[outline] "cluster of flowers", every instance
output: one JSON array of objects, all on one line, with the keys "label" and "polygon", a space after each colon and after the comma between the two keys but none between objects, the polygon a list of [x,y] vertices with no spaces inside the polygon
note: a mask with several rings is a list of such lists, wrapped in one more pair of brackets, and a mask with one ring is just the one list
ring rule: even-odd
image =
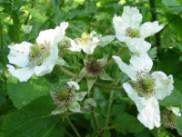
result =
[{"label": "cluster of flowers", "polygon": [[[164,73],[160,71],[151,72],[153,64],[152,60],[147,53],[151,47],[151,44],[145,40],[145,38],[154,34],[161,30],[164,27],[157,22],[147,22],[141,25],[142,20],[142,16],[137,8],[125,6],[122,16],[114,16],[113,21],[114,26],[116,34],[116,38],[121,42],[125,43],[131,53],[130,64],[125,64],[119,56],[113,56],[113,58],[118,65],[121,71],[128,75],[131,80],[123,84],[124,89],[128,95],[136,105],[139,113],[138,116],[138,120],[145,126],[150,129],[152,129],[161,125],[160,111],[159,106],[159,100],[161,100],[172,93],[173,88],[173,77],[170,75],[168,76]],[[97,46],[103,44],[107,44],[113,40],[113,36],[103,36],[99,35],[94,31],[89,34],[83,33],[80,38],[72,39],[65,36],[65,31],[68,26],[68,22],[64,22],[55,28],[46,30],[40,32],[34,44],[25,41],[21,43],[8,46],[10,50],[8,57],[9,63],[7,66],[10,73],[21,81],[27,81],[34,75],[38,76],[42,76],[51,72],[56,64],[60,64],[59,49],[59,45],[64,46],[69,50],[73,52],[78,52],[82,51],[86,54],[92,54]],[[78,94],[74,91],[79,90],[79,85],[73,81],[69,81],[68,84],[68,89],[64,90],[60,95],[52,95],[54,99],[58,106],[65,106],[66,103],[68,107],[67,106],[64,110],[59,108],[52,113],[56,114],[61,112],[58,111],[65,111],[65,109],[75,112],[80,112],[79,106],[78,102],[83,100],[87,93]],[[181,116],[179,109],[175,107],[168,108],[178,116]],[[66,98],[65,102],[56,101],[58,96],[61,96],[62,101]],[[68,98],[68,96],[72,103],[70,104],[66,101]]]},{"label": "cluster of flowers", "polygon": [[[151,44],[144,39],[160,31],[163,27],[163,25],[159,25],[157,21],[152,22],[148,22],[141,24],[142,20],[142,16],[137,8],[125,7],[122,16],[116,16],[113,18],[113,22],[116,33],[116,38],[120,41],[126,43],[128,48],[131,53],[131,57],[129,63],[131,64],[125,64],[119,56],[113,56],[113,58],[118,65],[121,71],[127,75],[131,80],[123,84],[123,87],[127,94],[136,105],[137,109],[139,113],[137,117],[140,122],[149,129],[153,129],[155,127],[160,127],[161,123],[159,104],[159,100],[163,100],[167,96],[169,96],[174,88],[173,83],[173,79],[172,75],[167,76],[164,72],[160,71],[151,71],[153,64],[152,60],[147,53],[151,47]],[[175,107],[171,107],[169,108],[175,115],[179,116],[181,115],[179,109]]]}]

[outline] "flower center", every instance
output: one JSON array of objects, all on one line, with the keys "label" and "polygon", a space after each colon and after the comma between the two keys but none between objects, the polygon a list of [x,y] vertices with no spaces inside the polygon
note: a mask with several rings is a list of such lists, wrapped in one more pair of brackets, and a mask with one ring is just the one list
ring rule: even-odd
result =
[{"label": "flower center", "polygon": [[48,57],[50,52],[50,48],[49,48],[48,44],[44,45],[34,45],[31,47],[31,51],[29,57],[30,62],[29,65],[31,66],[35,66],[39,65],[38,66],[42,64],[45,59],[46,58]]},{"label": "flower center", "polygon": [[96,76],[102,72],[103,68],[99,62],[95,60],[91,60],[87,62],[86,65],[87,72],[94,76]]},{"label": "flower center", "polygon": [[132,86],[135,88],[138,93],[139,96],[146,97],[151,96],[153,92],[155,84],[154,80],[149,76],[145,76],[140,78],[136,81],[131,81]]},{"label": "flower center", "polygon": [[126,29],[126,35],[132,38],[140,37],[140,33],[138,29],[134,28],[130,28],[130,27]]},{"label": "flower center", "polygon": [[84,32],[81,37],[80,40],[81,44],[85,45],[88,44],[91,39],[90,35],[89,34]]}]

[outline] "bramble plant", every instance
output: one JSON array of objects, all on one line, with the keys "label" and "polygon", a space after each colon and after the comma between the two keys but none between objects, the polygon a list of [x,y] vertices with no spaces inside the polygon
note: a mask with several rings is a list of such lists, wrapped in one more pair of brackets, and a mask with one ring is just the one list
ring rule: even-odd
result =
[{"label": "bramble plant", "polygon": [[[174,15],[170,14],[166,15],[167,21],[162,17],[157,17],[158,13],[164,14],[166,9],[161,9],[157,10],[157,6],[161,6],[156,4],[158,0],[141,1],[141,5],[135,5],[133,1],[129,2],[122,0],[118,3],[114,1],[108,2],[101,0],[97,2],[93,1],[75,1],[77,5],[64,0],[62,4],[55,0],[51,1],[55,9],[50,8],[49,4],[43,8],[41,4],[44,0],[19,2],[15,0],[8,2],[0,1],[0,15],[10,14],[10,17],[0,17],[1,54],[2,60],[0,64],[0,81],[2,92],[0,95],[0,110],[1,111],[0,137],[74,137],[129,137],[176,137],[182,135],[181,99],[182,95],[180,89],[181,80],[179,72],[171,67],[179,67],[180,61],[176,62],[171,59],[177,58],[172,51],[173,47],[164,48],[165,44],[170,44],[165,42],[169,40],[173,44],[180,42],[180,38],[172,36],[169,31],[173,29],[177,31],[177,35],[181,34],[178,29],[182,27],[178,24],[174,25],[172,20],[179,18],[176,22],[182,22],[180,14],[182,11],[182,4],[176,0],[174,3],[167,0],[159,1],[165,6],[169,8]],[[92,15],[94,10],[93,2],[97,8],[100,9],[104,8],[104,3],[108,6],[114,3],[118,5],[112,14],[104,12]],[[152,21],[148,21],[147,17],[144,13],[147,3],[150,7]],[[26,22],[21,24],[20,14],[20,10],[25,11]],[[3,23],[10,20],[11,17],[13,23],[8,31]],[[86,5],[85,13],[73,10]],[[12,36],[8,38],[7,32],[11,30],[11,27],[14,27]],[[169,7],[180,5],[179,11]],[[86,23],[81,22],[83,16]],[[35,6],[37,3],[41,8],[40,9]],[[122,11],[118,15],[117,10]],[[49,11],[43,13],[45,9]],[[7,11],[10,7],[11,12]],[[105,24],[105,21],[111,23]],[[62,13],[58,13],[59,9]],[[67,14],[72,10],[71,14]],[[108,15],[110,19],[106,19]],[[43,26],[39,25],[43,22]],[[64,6],[60,9],[59,6]],[[87,14],[90,15],[87,19]],[[169,21],[168,16],[171,16]]]}]

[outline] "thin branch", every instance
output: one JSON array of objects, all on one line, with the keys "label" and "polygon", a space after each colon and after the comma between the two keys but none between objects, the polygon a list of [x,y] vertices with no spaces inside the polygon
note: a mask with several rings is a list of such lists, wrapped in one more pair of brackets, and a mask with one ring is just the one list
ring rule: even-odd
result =
[{"label": "thin branch", "polygon": [[114,91],[111,91],[109,99],[108,109],[106,117],[105,126],[106,128],[109,124],[110,116],[112,104],[113,103]]},{"label": "thin branch", "polygon": [[75,134],[77,137],[81,137],[78,131],[68,116],[66,118],[68,123],[73,130]]},{"label": "thin branch", "polygon": [[74,77],[78,76],[77,75],[69,70],[62,66],[60,68],[63,72],[64,73],[69,76]]}]

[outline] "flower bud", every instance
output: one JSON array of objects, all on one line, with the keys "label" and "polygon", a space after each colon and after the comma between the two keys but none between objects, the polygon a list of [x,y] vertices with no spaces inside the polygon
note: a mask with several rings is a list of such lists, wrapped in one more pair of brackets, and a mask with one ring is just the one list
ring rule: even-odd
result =
[{"label": "flower bud", "polygon": [[65,89],[62,89],[52,94],[52,97],[54,102],[59,108],[63,107],[67,107],[71,104],[73,100],[75,95],[74,91],[67,88],[63,88]]},{"label": "flower bud", "polygon": [[164,127],[172,129],[176,129],[176,120],[177,116],[174,114],[173,113],[173,112],[168,109],[166,109],[162,111],[161,115],[162,119],[161,117],[162,121],[162,123]]},{"label": "flower bud", "polygon": [[59,48],[69,48],[71,46],[71,42],[69,38],[68,37],[64,37],[60,43],[59,44]]}]

